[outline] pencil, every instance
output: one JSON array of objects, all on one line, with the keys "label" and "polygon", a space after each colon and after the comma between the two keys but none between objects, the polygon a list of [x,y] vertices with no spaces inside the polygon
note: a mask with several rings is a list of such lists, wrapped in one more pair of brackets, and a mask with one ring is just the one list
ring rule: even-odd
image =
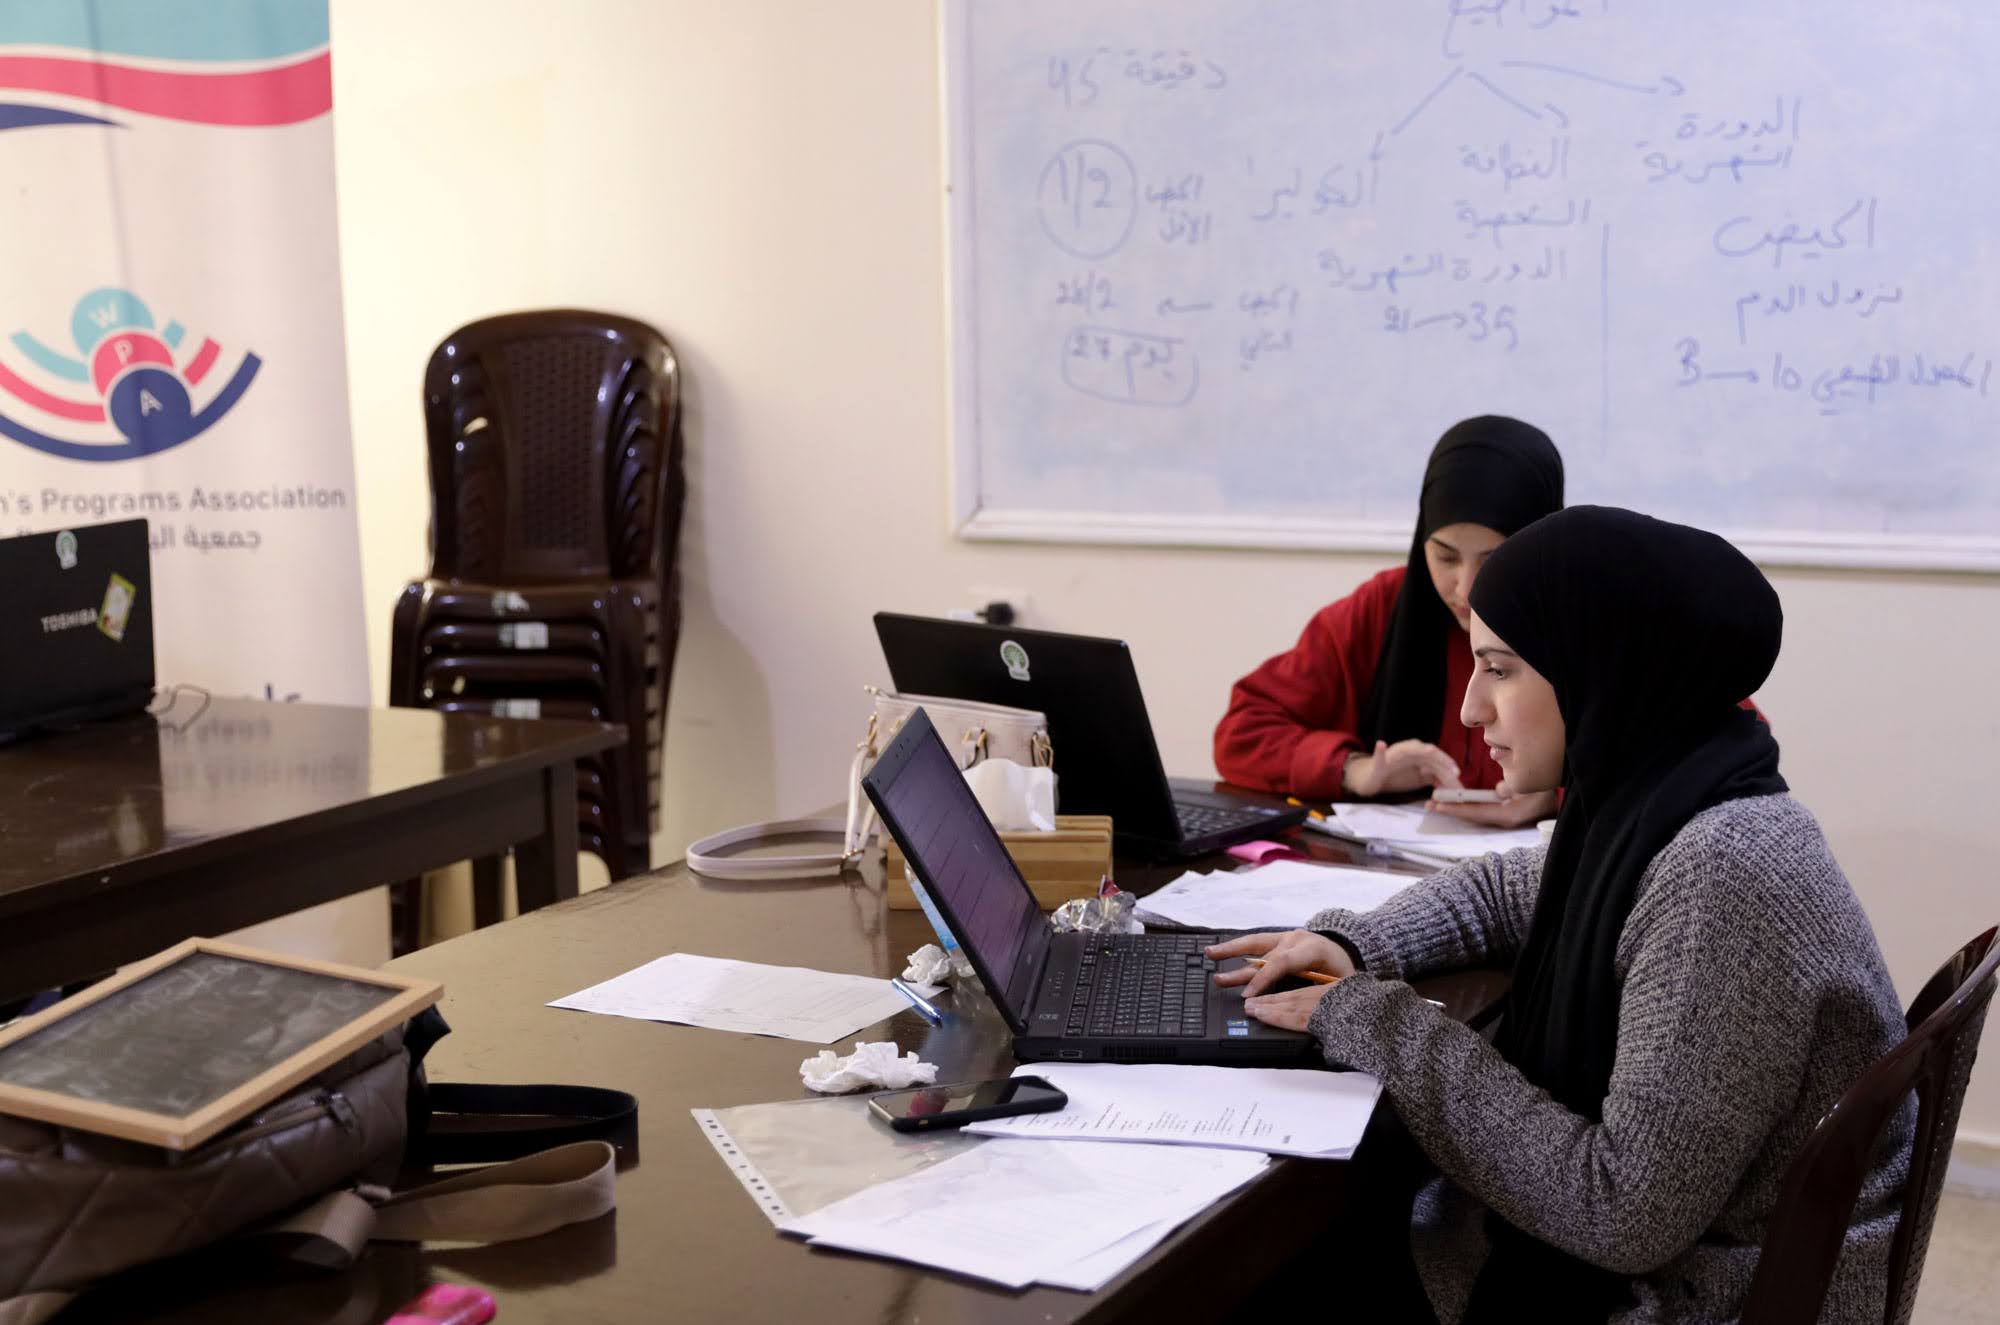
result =
[{"label": "pencil", "polygon": [[1286,796],[1287,803],[1295,807],[1306,809],[1309,817],[1314,821],[1325,822],[1326,818],[1325,814],[1318,810],[1310,807],[1296,797]]},{"label": "pencil", "polygon": [[[1299,978],[1315,984],[1330,985],[1338,982],[1341,977],[1313,970],[1290,973]],[[1245,959],[1248,964],[1261,968],[1267,964],[1264,958],[1251,956]]]}]

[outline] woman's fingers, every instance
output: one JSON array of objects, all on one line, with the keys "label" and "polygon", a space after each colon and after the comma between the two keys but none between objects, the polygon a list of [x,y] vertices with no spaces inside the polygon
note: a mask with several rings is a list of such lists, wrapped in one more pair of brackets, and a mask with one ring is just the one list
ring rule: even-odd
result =
[{"label": "woman's fingers", "polygon": [[1458,803],[1430,802],[1427,808],[1439,813],[1484,826],[1499,828],[1517,828],[1531,824],[1539,819],[1553,816],[1556,811],[1554,793],[1528,793],[1514,796],[1498,803]]},{"label": "woman's fingers", "polygon": [[1314,986],[1246,1002],[1246,1011],[1248,1015],[1265,1024],[1282,1029],[1306,1031],[1308,1022],[1322,999],[1333,986]]},{"label": "woman's fingers", "polygon": [[1310,965],[1309,945],[1299,940],[1311,937],[1294,932],[1253,934],[1210,947],[1206,954],[1212,959],[1220,961],[1239,956],[1257,958],[1262,964],[1254,961],[1238,968],[1216,973],[1215,982],[1222,987],[1244,986],[1246,997],[1254,996],[1278,981]]},{"label": "woman's fingers", "polygon": [[1241,956],[1262,956],[1268,953],[1286,937],[1285,933],[1266,933],[1248,934],[1210,946],[1205,951],[1209,959],[1218,960]]},{"label": "woman's fingers", "polygon": [[[1211,960],[1222,961],[1237,957],[1253,957],[1269,960],[1286,935],[1276,933],[1262,933],[1247,935],[1206,948],[1206,954]],[[1216,983],[1225,987],[1247,984],[1259,973],[1254,963],[1227,971],[1217,972]]]},{"label": "woman's fingers", "polygon": [[1287,960],[1275,951],[1261,967],[1249,968],[1251,978],[1244,984],[1244,998],[1249,999],[1259,997],[1266,990],[1300,970],[1306,969],[1307,963],[1295,960]]},{"label": "woman's fingers", "polygon": [[1466,803],[1430,801],[1426,807],[1430,811],[1467,822],[1490,827],[1518,827],[1518,810],[1508,805],[1488,803]]},{"label": "woman's fingers", "polygon": [[[1256,997],[1279,982],[1303,972],[1318,969],[1333,974],[1344,973],[1339,958],[1345,954],[1331,955],[1338,950],[1321,936],[1302,931],[1292,931],[1279,935],[1248,936],[1276,940],[1260,958],[1253,955],[1253,960],[1241,967],[1216,974],[1216,983],[1224,987],[1243,986],[1245,997]],[[1232,945],[1217,945],[1210,953],[1224,957],[1222,949]]]},{"label": "woman's fingers", "polygon": [[1444,751],[1428,742],[1409,740],[1391,746],[1384,760],[1388,774],[1379,779],[1384,789],[1400,791],[1435,785],[1458,786],[1459,767]]}]

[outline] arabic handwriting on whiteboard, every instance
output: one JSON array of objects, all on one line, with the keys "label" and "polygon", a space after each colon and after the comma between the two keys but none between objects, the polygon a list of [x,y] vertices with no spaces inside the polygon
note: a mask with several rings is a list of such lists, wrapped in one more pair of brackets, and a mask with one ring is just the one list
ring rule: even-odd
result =
[{"label": "arabic handwriting on whiteboard", "polygon": [[1748,213],[1729,218],[1716,228],[1712,241],[1715,251],[1727,258],[1770,257],[1772,270],[1781,270],[1788,255],[1800,260],[1811,260],[1854,246],[1872,250],[1875,246],[1877,199],[1864,196],[1856,199],[1828,221],[1808,227],[1803,223],[1789,219],[1781,224],[1767,223]]},{"label": "arabic handwriting on whiteboard", "polygon": [[1769,361],[1733,360],[1725,368],[1707,359],[1697,338],[1685,337],[1675,343],[1680,386],[1692,388],[1720,384],[1739,387],[1758,387],[1795,396],[1819,409],[1822,414],[1838,414],[1903,395],[1910,389],[1955,388],[1963,399],[1988,399],[1993,359],[1970,350],[1955,358],[1917,353],[1872,352],[1862,361],[1843,361],[1815,370],[1789,361],[1784,351],[1775,352]]},{"label": "arabic handwriting on whiteboard", "polygon": [[1082,108],[1094,105],[1111,90],[1123,87],[1146,92],[1172,93],[1186,89],[1215,93],[1228,86],[1228,73],[1220,64],[1186,48],[1143,50],[1135,46],[1118,49],[1101,44],[1093,49],[1050,55],[1047,64],[1047,88],[1063,99],[1065,107]]}]

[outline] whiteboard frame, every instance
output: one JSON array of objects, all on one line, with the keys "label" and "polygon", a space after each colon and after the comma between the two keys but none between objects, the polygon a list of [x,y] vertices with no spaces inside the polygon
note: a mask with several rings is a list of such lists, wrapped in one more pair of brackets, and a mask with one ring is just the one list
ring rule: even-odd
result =
[{"label": "whiteboard frame", "polygon": [[[961,70],[969,67],[970,13],[974,0],[942,0],[938,35],[945,270],[949,526],[957,538],[971,542],[1098,545],[1204,549],[1407,553],[1412,526],[1365,521],[1225,515],[1102,512],[995,507],[986,504],[982,490],[976,354],[971,354],[977,301],[972,262],[971,142],[967,117],[960,114]],[[1719,533],[1760,565],[1883,571],[2000,573],[2000,531],[1987,535],[1870,534],[1810,530],[1718,529]]]}]

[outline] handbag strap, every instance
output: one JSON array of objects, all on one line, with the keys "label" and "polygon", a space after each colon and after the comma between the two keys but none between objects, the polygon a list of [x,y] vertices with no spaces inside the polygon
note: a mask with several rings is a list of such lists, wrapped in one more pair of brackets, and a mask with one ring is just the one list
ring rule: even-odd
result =
[{"label": "handbag strap", "polygon": [[[350,1266],[370,1240],[405,1242],[440,1241],[493,1243],[527,1238],[601,1216],[615,1207],[616,1150],[606,1141],[586,1141],[551,1149],[503,1164],[491,1165],[395,1194],[378,1206],[352,1190],[335,1191],[279,1220],[261,1226],[251,1237],[283,1244],[288,1259],[335,1270]],[[0,1315],[0,1325],[16,1324]]]},{"label": "handbag strap", "polygon": [[[855,853],[847,850],[852,820],[823,818],[783,820],[739,826],[702,839],[689,846],[684,860],[691,870],[713,878],[752,880],[837,876],[849,867]],[[723,854],[733,849],[769,839],[807,834],[822,836],[840,843],[838,848],[797,854],[742,856]]]},{"label": "handbag strap", "polygon": [[[845,820],[819,818],[772,821],[731,828],[696,841],[686,851],[685,862],[691,870],[713,878],[751,880],[838,876],[855,865],[875,828],[875,812],[862,793],[861,778],[877,755],[878,715],[871,714],[868,729],[850,764]],[[806,834],[839,838],[839,848],[798,854],[745,856],[722,853],[768,839]]]},{"label": "handbag strap", "polygon": [[41,1325],[52,1318],[78,1295],[69,1292],[45,1291],[0,1300],[0,1325]]},{"label": "handbag strap", "polygon": [[630,1093],[606,1088],[571,1085],[497,1085],[462,1083],[429,1083],[424,1090],[431,1113],[426,1129],[414,1147],[421,1162],[432,1164],[492,1163],[583,1140],[609,1140],[636,1117],[639,1105]]},{"label": "handbag strap", "polygon": [[[846,819],[796,819],[755,823],[725,830],[694,842],[684,858],[690,870],[710,877],[737,880],[770,880],[837,876],[854,866],[876,832],[878,814],[863,794],[862,777],[878,756],[881,746],[894,738],[908,714],[920,707],[939,707],[969,718],[957,738],[954,757],[961,769],[981,761],[989,751],[991,720],[1046,722],[1039,713],[1002,706],[887,693],[874,686],[863,687],[877,704],[849,767]],[[808,834],[839,838],[839,849],[780,855],[725,854],[745,846],[776,838]],[[1030,762],[1036,766],[1049,766],[1053,758],[1046,730],[1038,728],[1029,738]],[[892,715],[884,727],[885,712]]]}]

